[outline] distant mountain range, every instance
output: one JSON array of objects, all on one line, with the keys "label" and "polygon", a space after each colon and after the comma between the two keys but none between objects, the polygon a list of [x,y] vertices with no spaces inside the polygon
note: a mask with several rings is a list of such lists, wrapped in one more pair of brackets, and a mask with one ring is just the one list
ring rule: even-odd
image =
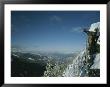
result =
[{"label": "distant mountain range", "polygon": [[36,55],[29,53],[25,53],[15,52],[17,53],[12,53],[11,58],[11,76],[14,77],[37,77],[35,76],[39,77],[44,75],[43,74],[46,69],[45,67],[48,61],[48,57],[44,56]]},{"label": "distant mountain range", "polygon": [[72,60],[74,59],[72,58],[76,55],[74,54],[63,54],[57,53],[49,54],[45,56],[41,54],[29,53],[16,51],[12,51],[14,52],[11,52],[11,76],[14,77],[42,77],[44,75],[44,71],[46,71],[46,66],[49,61],[51,61],[52,64],[55,64],[56,62],[60,64],[60,63],[64,63],[64,62],[66,63]]}]

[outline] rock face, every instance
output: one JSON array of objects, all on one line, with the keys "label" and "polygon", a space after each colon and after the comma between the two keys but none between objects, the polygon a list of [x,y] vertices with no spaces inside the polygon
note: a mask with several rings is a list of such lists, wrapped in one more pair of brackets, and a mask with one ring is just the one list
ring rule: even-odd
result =
[{"label": "rock face", "polygon": [[63,73],[63,76],[66,77],[99,77],[100,75],[100,22],[95,23],[91,24],[90,29],[88,30],[83,31],[87,34],[88,39],[87,43],[87,47],[74,59],[72,64],[69,65]]}]

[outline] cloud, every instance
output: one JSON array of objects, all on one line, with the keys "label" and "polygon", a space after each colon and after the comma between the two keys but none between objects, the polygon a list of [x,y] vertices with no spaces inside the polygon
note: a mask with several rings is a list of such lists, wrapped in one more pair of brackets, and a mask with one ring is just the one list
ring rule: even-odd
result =
[{"label": "cloud", "polygon": [[54,16],[50,17],[51,22],[52,21],[61,22],[62,20],[59,16],[53,15]]},{"label": "cloud", "polygon": [[81,27],[72,27],[71,32],[83,32],[83,29],[85,28]]}]

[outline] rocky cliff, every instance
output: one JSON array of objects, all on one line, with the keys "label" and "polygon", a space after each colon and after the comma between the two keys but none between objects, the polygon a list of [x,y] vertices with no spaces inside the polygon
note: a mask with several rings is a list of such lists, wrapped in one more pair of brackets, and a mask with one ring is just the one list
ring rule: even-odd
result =
[{"label": "rocky cliff", "polygon": [[68,66],[64,72],[63,71],[63,76],[66,77],[99,77],[100,75],[100,22],[95,23],[91,24],[90,28],[88,29],[90,30],[84,30],[84,31],[87,35],[88,39],[87,40],[87,45],[83,51],[81,52],[80,53],[73,61],[72,64],[68,65]]}]

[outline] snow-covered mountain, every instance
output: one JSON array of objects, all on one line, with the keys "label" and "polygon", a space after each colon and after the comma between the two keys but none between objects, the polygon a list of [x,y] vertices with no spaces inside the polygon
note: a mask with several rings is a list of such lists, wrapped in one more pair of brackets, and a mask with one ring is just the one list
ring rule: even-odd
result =
[{"label": "snow-covered mountain", "polygon": [[[79,55],[77,55],[77,57],[73,60],[72,64],[68,65],[68,66],[64,72],[63,71],[63,76],[66,77],[83,77],[96,76],[100,76],[100,52],[97,52],[91,55],[89,54],[89,50],[91,49],[87,49],[90,47],[86,47],[82,52],[81,51]],[[95,23],[91,24],[90,29],[88,31],[93,32],[97,31],[94,29],[97,29],[98,33],[96,34],[100,34],[100,22]],[[99,35],[97,42],[98,45],[99,43],[99,49],[100,47],[100,37]],[[95,48],[97,48],[96,45]],[[88,42],[87,44],[89,44]]]},{"label": "snow-covered mountain", "polygon": [[73,63],[69,65],[66,69],[63,74],[64,77],[71,77],[76,76],[80,76],[86,73],[84,73],[84,72],[86,68],[85,63],[84,64],[86,54],[84,53],[86,53],[84,49],[73,61]]}]

